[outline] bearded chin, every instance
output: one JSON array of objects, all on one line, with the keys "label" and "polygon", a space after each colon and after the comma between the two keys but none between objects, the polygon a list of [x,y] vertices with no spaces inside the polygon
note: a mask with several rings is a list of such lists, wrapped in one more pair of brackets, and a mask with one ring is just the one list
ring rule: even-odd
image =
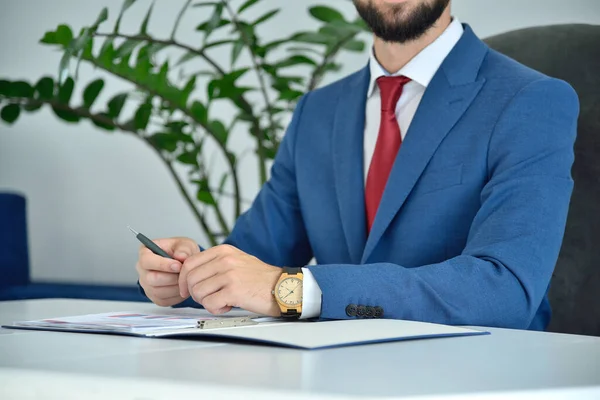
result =
[{"label": "bearded chin", "polygon": [[403,3],[390,7],[386,14],[393,14],[393,18],[387,15],[370,1],[353,0],[355,6],[360,16],[370,28],[375,35],[386,42],[404,43],[418,39],[429,30],[442,15],[448,5],[450,0],[435,0],[432,4],[422,3],[412,11],[406,12],[405,9],[407,5]]}]

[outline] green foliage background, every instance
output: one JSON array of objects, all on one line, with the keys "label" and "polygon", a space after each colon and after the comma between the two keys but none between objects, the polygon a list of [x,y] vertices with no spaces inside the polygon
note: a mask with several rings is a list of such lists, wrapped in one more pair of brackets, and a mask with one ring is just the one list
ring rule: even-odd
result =
[{"label": "green foliage background", "polygon": [[[280,9],[276,8],[251,21],[246,14],[262,0],[185,2],[174,23],[169,37],[155,37],[148,30],[154,3],[148,9],[136,35],[122,33],[120,25],[123,17],[136,0],[124,0],[114,26],[106,27],[109,9],[103,8],[94,22],[75,33],[70,25],[62,24],[45,34],[39,43],[60,49],[63,53],[56,77],[44,76],[35,82],[17,81],[6,78],[0,79],[0,118],[7,124],[14,124],[23,114],[35,112],[43,107],[50,107],[58,118],[67,123],[89,122],[108,132],[117,131],[135,136],[154,149],[168,170],[212,245],[216,244],[229,234],[232,227],[227,221],[237,219],[242,211],[238,160],[240,155],[233,151],[228,140],[235,126],[242,124],[252,137],[257,160],[256,171],[261,184],[267,180],[269,166],[276,153],[285,128],[284,121],[303,94],[317,87],[327,73],[338,71],[341,66],[335,59],[342,51],[363,52],[366,44],[360,37],[368,30],[361,20],[347,21],[340,12],[329,6],[312,6],[307,11],[321,25],[317,30],[297,32],[289,36],[266,40],[258,36],[257,27],[278,17]],[[115,94],[103,105],[95,104],[106,84],[102,78],[83,83],[77,79],[79,67],[83,62],[131,84],[130,90]],[[183,17],[195,8],[200,8],[204,17],[194,29],[201,36],[201,45],[194,47],[178,40],[178,28]],[[213,143],[226,161],[227,170],[216,179],[202,150],[208,141]],[[225,101],[234,106],[235,111],[227,120],[213,111],[213,103]],[[211,56],[209,50],[226,49],[229,54],[229,64],[224,66]],[[193,73],[182,73],[184,66],[192,60],[201,61],[203,69]],[[250,61],[247,66],[238,66],[240,57],[245,51]],[[176,50],[177,56],[158,61],[167,50]],[[134,104],[135,112],[128,116],[123,110],[127,104]],[[232,199],[233,209],[224,209],[224,196]],[[206,100],[201,100],[193,95],[201,89],[206,91]],[[291,73],[295,66],[304,66],[304,74]],[[76,90],[80,92],[82,101],[76,104],[73,95]],[[214,35],[224,31],[226,39],[213,39]],[[185,188],[189,183],[194,187],[195,196]],[[233,191],[226,193],[224,189],[228,182]],[[185,166],[186,174],[181,173],[178,165]],[[258,93],[259,102],[249,97]],[[252,80],[242,79],[249,74],[253,74]],[[250,86],[239,81],[254,82]]]}]

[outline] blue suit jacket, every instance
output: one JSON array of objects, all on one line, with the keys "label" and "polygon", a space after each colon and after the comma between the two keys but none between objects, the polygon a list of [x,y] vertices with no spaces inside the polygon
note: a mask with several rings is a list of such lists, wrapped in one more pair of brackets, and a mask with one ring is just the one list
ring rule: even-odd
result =
[{"label": "blue suit jacket", "polygon": [[564,82],[544,76],[488,48],[466,25],[464,34],[429,85],[398,154],[370,234],[366,233],[363,168],[363,139],[369,71],[367,67],[342,80],[305,95],[299,103],[272,167],[271,177],[250,208],[238,221],[227,242],[275,266],[305,266],[314,255],[318,264],[309,267],[323,293],[321,318],[347,319],[346,305],[355,304],[383,307],[384,317],[442,323],[537,329],[545,329],[550,317],[547,291],[561,244],[573,182],[570,175],[579,106],[576,93]]}]

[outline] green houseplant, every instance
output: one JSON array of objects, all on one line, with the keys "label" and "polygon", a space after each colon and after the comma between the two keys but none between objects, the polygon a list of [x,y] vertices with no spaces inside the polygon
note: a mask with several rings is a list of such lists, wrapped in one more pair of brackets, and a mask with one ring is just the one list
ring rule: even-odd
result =
[{"label": "green houseplant", "polygon": [[[153,148],[168,170],[211,244],[215,245],[231,232],[231,223],[242,213],[243,199],[240,191],[239,154],[232,149],[228,140],[235,126],[242,126],[251,135],[258,177],[261,184],[267,180],[269,166],[276,153],[285,128],[285,122],[301,95],[317,87],[327,73],[341,68],[335,58],[343,51],[362,52],[366,46],[360,35],[368,30],[361,20],[347,21],[339,11],[327,6],[309,7],[309,14],[320,23],[318,30],[300,32],[274,40],[265,40],[257,35],[257,27],[278,16],[279,9],[273,9],[258,18],[248,19],[248,11],[261,0],[185,2],[176,19],[170,37],[155,37],[147,30],[154,4],[148,8],[137,34],[124,34],[119,27],[123,16],[137,0],[124,0],[114,26],[107,28],[108,8],[102,9],[95,22],[75,34],[70,26],[63,24],[46,33],[40,42],[63,51],[57,78],[45,76],[34,82],[0,79],[0,116],[5,123],[12,124],[24,113],[34,112],[44,106],[50,107],[58,118],[69,123],[90,122],[100,129],[131,134]],[[80,63],[87,63],[130,84],[131,90],[115,94],[103,106],[96,102],[105,85],[104,79],[97,79],[84,83],[77,80]],[[201,44],[193,47],[177,39],[178,28],[183,17],[190,12],[203,17],[196,28]],[[203,149],[209,142],[224,162],[225,171],[215,171]],[[226,101],[235,111],[225,119],[213,111],[213,104]],[[227,49],[230,63],[218,62],[211,54],[215,49]],[[192,73],[183,73],[185,65],[192,60],[201,62],[204,68]],[[77,88],[82,101],[76,105],[73,95]],[[123,111],[126,105],[135,108],[129,115]],[[299,66],[303,73],[289,73]],[[196,96],[203,89],[205,100]],[[240,66],[241,58],[248,61]],[[233,205],[225,209],[224,203]]]}]

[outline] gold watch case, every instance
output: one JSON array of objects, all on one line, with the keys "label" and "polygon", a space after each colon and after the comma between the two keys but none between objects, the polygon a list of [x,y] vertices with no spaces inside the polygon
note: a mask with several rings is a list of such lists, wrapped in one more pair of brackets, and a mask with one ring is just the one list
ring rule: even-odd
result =
[{"label": "gold watch case", "polygon": [[273,291],[273,294],[283,314],[293,310],[300,315],[302,311],[302,303],[303,283],[302,274],[300,273],[292,275],[285,273],[283,273],[277,283]]}]

